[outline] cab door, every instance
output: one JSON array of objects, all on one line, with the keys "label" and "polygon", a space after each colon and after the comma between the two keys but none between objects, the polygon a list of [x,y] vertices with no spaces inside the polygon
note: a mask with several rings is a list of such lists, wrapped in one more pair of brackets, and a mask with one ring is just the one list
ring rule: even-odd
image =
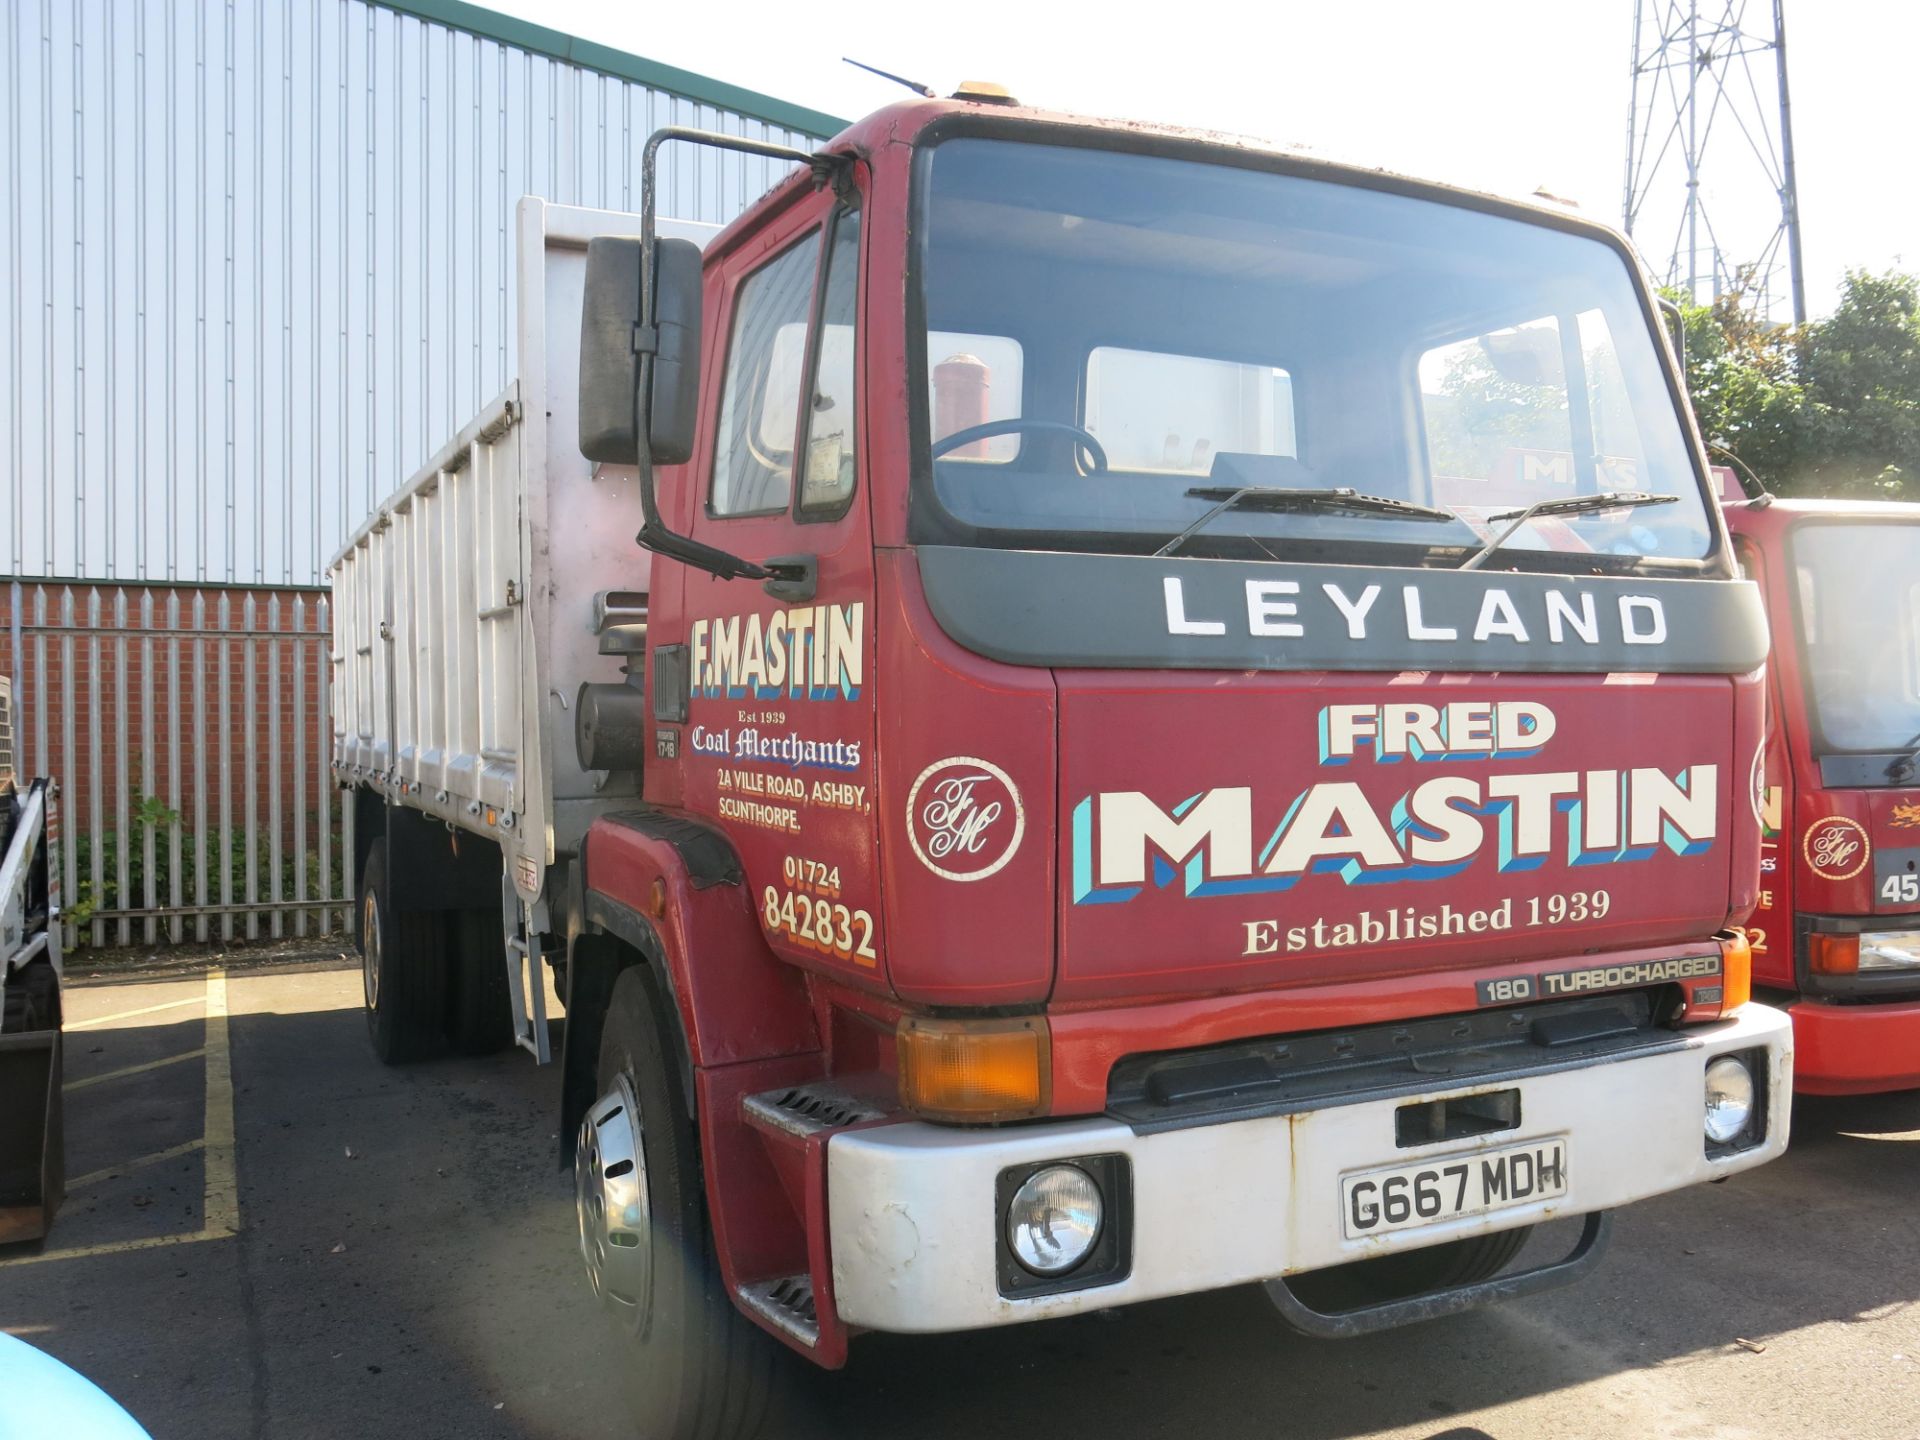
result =
[{"label": "cab door", "polygon": [[689,569],[683,598],[690,694],[682,763],[684,805],[725,829],[742,860],[755,904],[774,949],[806,965],[877,980],[881,971],[875,813],[872,541],[859,385],[862,228],[858,191],[810,193],[783,212],[709,271],[710,317],[703,434],[687,476],[697,496],[689,529],[698,540],[757,562],[796,558],[810,569],[806,583],[725,580]]}]

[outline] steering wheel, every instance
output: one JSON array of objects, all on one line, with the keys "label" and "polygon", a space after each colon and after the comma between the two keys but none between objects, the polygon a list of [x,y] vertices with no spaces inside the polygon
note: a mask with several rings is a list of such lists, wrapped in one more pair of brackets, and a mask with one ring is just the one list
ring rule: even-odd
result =
[{"label": "steering wheel", "polygon": [[1107,454],[1095,436],[1082,427],[1065,422],[1035,418],[1005,417],[956,431],[935,442],[931,448],[931,457],[936,460],[961,447],[979,440],[1006,434],[1031,432],[1064,433],[1073,439],[1077,451],[1084,451],[1091,462],[1091,474],[1105,474],[1109,468]]}]

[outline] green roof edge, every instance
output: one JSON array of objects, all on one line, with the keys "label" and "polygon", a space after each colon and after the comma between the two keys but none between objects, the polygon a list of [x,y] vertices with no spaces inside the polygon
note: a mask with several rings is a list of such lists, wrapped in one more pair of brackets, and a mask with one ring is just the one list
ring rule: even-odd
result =
[{"label": "green roof edge", "polygon": [[825,140],[845,129],[848,121],[736,86],[487,9],[463,0],[368,0],[382,8],[471,33],[618,78],[650,86]]}]

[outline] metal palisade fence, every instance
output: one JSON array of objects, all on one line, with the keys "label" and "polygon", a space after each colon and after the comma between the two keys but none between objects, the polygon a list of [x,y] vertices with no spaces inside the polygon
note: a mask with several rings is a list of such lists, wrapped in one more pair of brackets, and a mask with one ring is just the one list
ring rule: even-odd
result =
[{"label": "metal palisade fence", "polygon": [[5,585],[0,670],[13,677],[21,775],[50,775],[59,783],[67,947],[316,937],[350,925],[344,857],[351,853],[351,806],[343,806],[326,775],[330,604],[326,592],[18,581]]}]

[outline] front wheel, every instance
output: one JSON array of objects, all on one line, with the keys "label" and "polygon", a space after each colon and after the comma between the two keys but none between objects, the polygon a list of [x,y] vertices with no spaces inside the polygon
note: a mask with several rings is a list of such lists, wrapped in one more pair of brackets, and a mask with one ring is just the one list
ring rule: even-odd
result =
[{"label": "front wheel", "polygon": [[651,971],[638,965],[619,974],[609,1001],[597,1067],[599,1099],[590,1107],[577,1136],[575,1170],[580,1245],[590,1284],[629,1346],[628,1395],[639,1430],[646,1440],[745,1440],[759,1431],[770,1407],[777,1372],[786,1360],[777,1343],[756,1328],[731,1304],[720,1273],[704,1199],[698,1144],[672,1049],[671,1012]]}]

